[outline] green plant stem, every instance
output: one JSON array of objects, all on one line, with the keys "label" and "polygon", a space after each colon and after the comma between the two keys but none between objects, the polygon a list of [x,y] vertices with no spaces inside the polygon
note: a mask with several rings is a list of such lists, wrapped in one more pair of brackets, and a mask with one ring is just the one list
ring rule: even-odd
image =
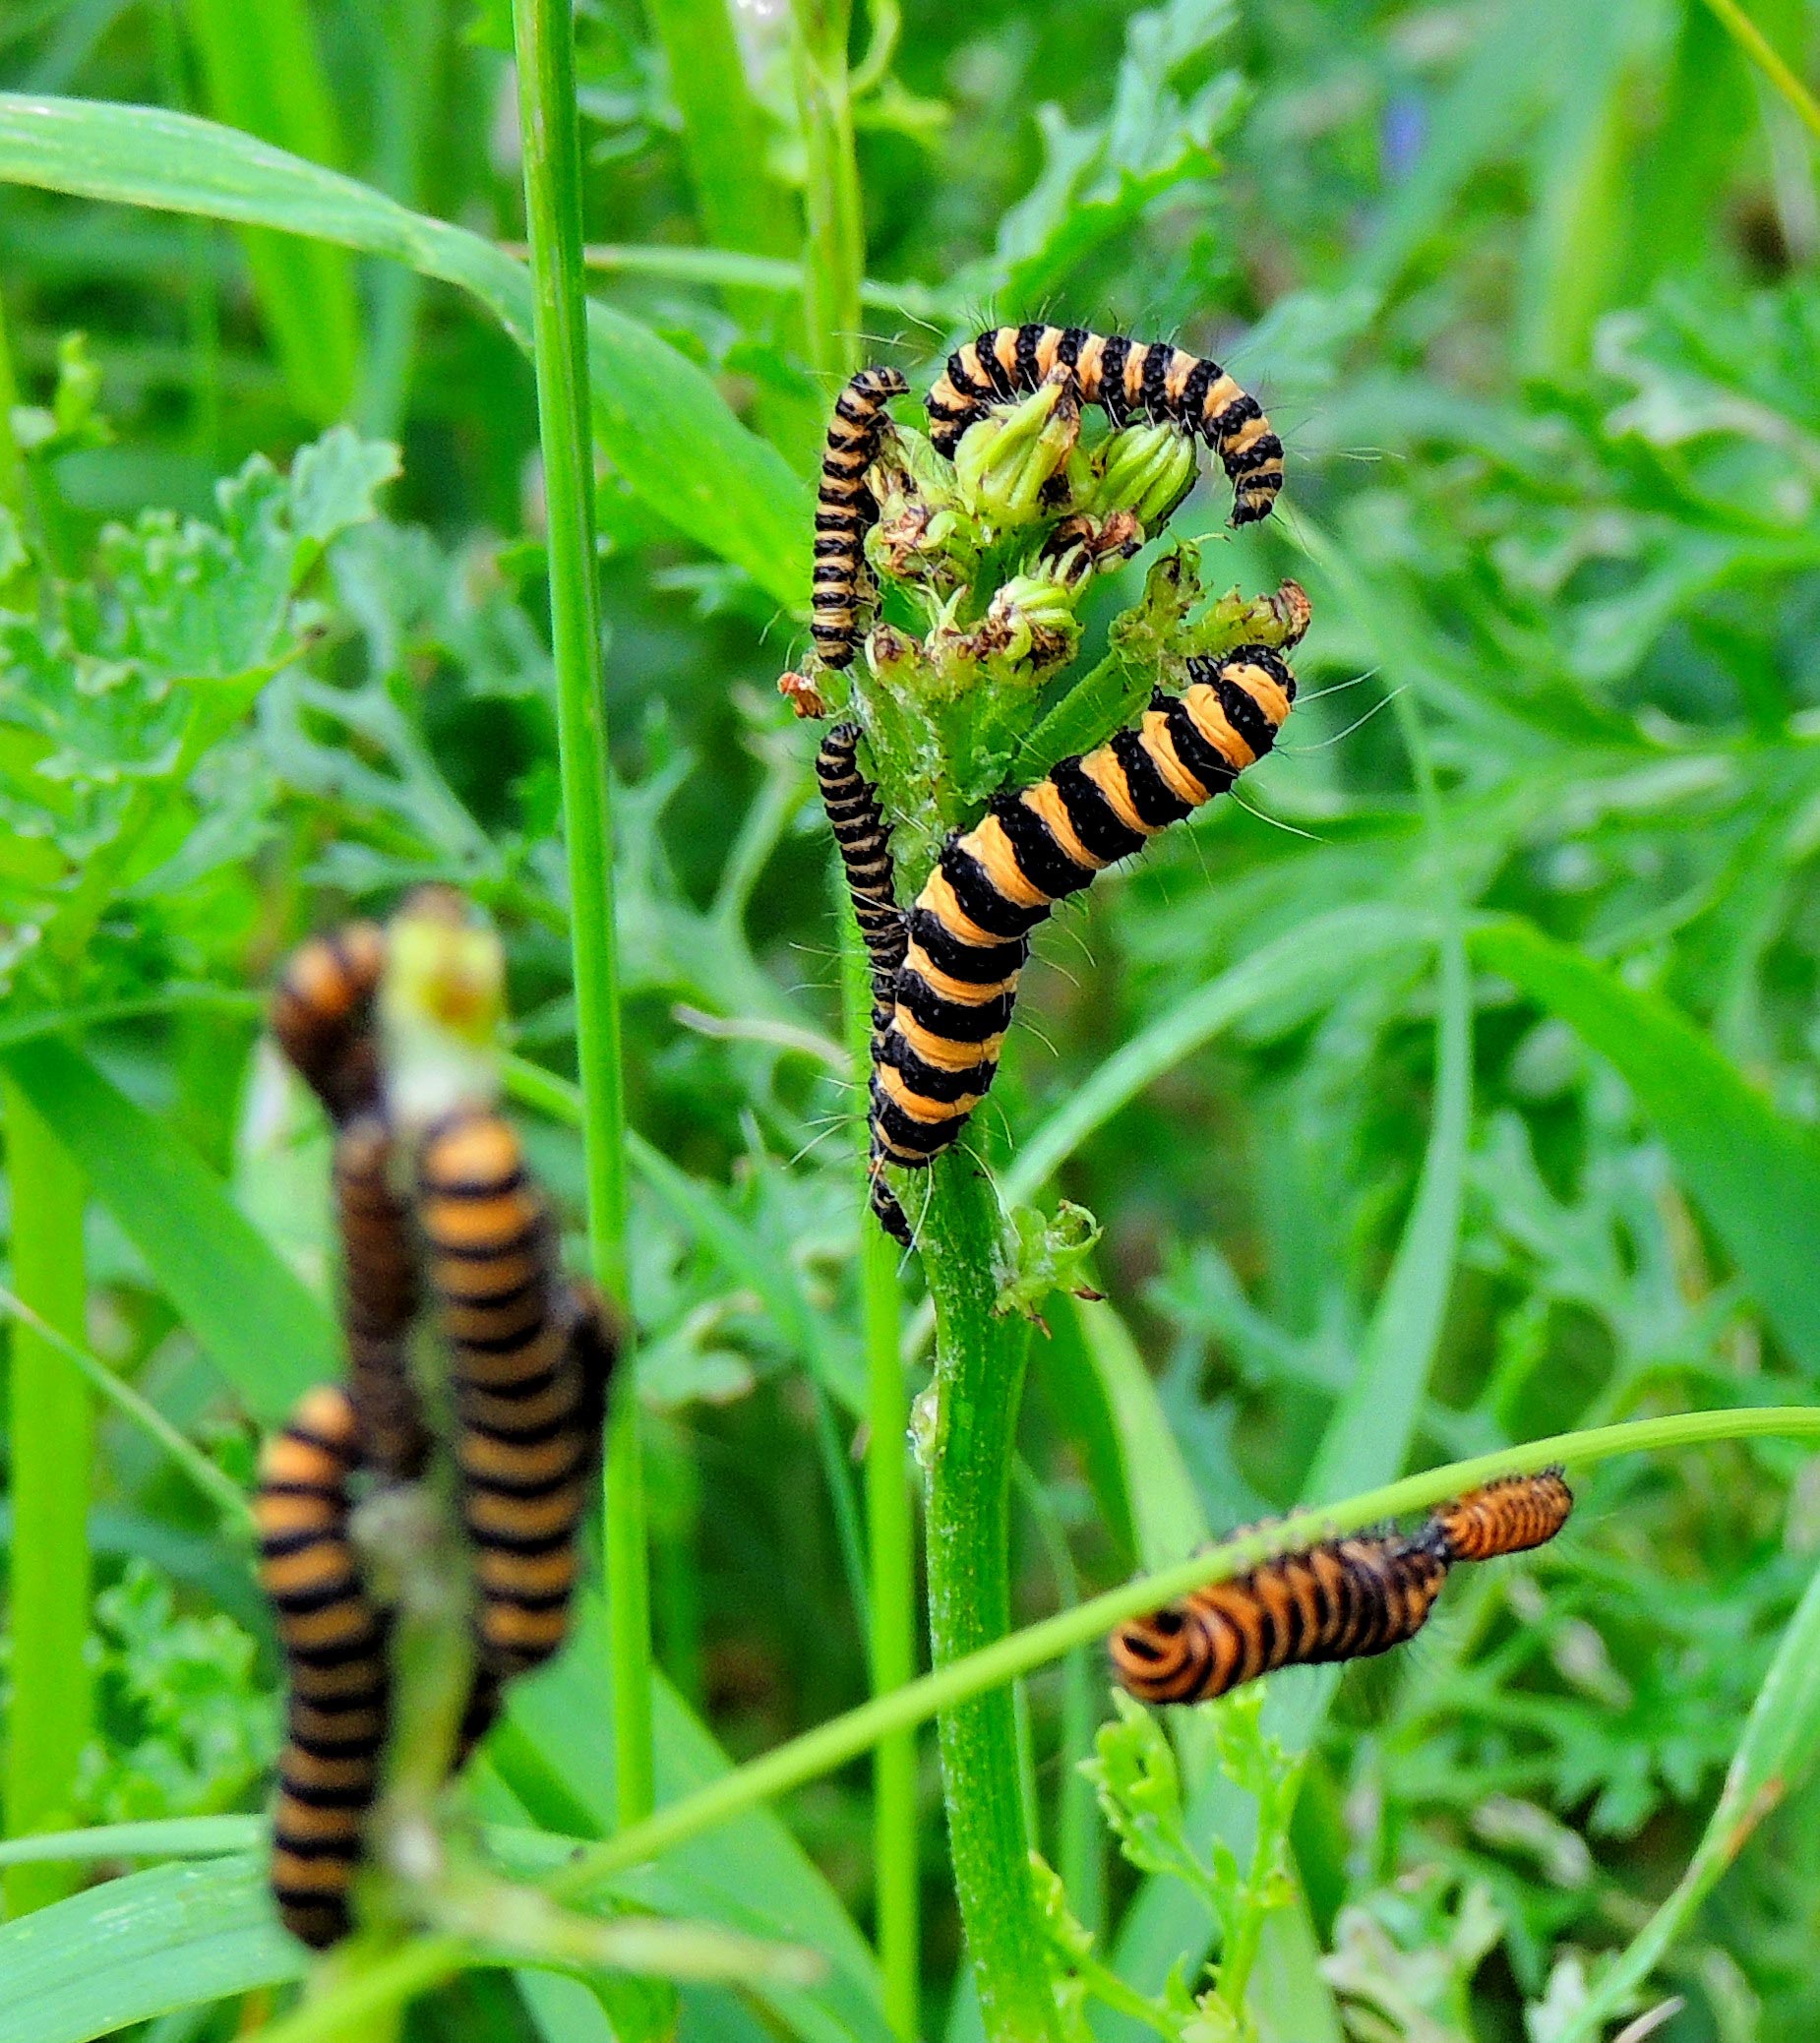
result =
[{"label": "green plant stem", "polygon": [[[1115,1626],[1280,1553],[1392,1518],[1424,1512],[1448,1497],[1505,1474],[1529,1472],[1558,1462],[1581,1469],[1626,1454],[1653,1452],[1750,1437],[1820,1441],[1820,1408],[1783,1407],[1711,1411],[1643,1420],[1557,1435],[1430,1470],[1322,1509],[1304,1509],[1022,1629],[774,1749],[609,1839],[566,1860],[543,1884],[557,1899],[576,1899],[762,1803],[839,1769],[889,1736],[991,1692],[1111,1631]],[[388,2006],[454,1975],[467,1959],[464,1946],[431,1938],[363,1973],[359,1983],[359,2012]],[[307,2043],[339,2032],[352,1992],[264,2032],[268,2043]]]},{"label": "green plant stem", "polygon": [[860,289],[864,267],[864,232],[846,60],[851,12],[848,0],[793,0],[793,53],[798,110],[808,161],[807,199],[806,316],[812,356],[822,371],[845,378],[857,363],[861,324]]},{"label": "green plant stem", "polygon": [[[1009,1625],[1008,1517],[1016,1423],[1029,1333],[1025,1319],[997,1312],[1002,1227],[997,1196],[979,1164],[958,1148],[937,1160],[921,1224],[923,1262],[936,1311],[935,1420],[927,1497],[930,1628],[934,1665],[939,1672],[1002,1639]],[[1057,2035],[1057,2017],[1027,1861],[1031,1841],[1021,1788],[1015,1711],[1010,1691],[1001,1687],[943,1711],[938,1722],[953,1877],[987,2035],[992,2043],[1030,2043]]]},{"label": "green plant stem", "polygon": [[1820,104],[1735,0],[1706,0],[1707,6],[1802,123],[1816,142],[1820,142]]},{"label": "green plant stem", "polygon": [[[889,1694],[915,1675],[915,1574],[914,1532],[905,1446],[908,1415],[901,1349],[897,1249],[869,1213],[870,1178],[863,1139],[857,1169],[860,1232],[859,1272],[867,1377],[867,1443],[865,1469],[870,1592],[869,1661],[873,1696]],[[907,1729],[880,1742],[875,1754],[873,1782],[875,1932],[888,2020],[898,2036],[914,2040],[918,2029],[919,1970],[919,1855],[915,1734]],[[844,1024],[857,1098],[864,1099],[871,1074],[872,987],[869,961],[836,861],[834,887],[839,905]]]},{"label": "green plant stem", "polygon": [[[10,1575],[11,1701],[7,1725],[5,1811],[8,1834],[65,1828],[73,1821],[78,1769],[92,1721],[92,1696],[85,1651],[90,1618],[91,1567],[87,1521],[91,1483],[93,1406],[91,1391],[58,1351],[60,1343],[80,1344],[85,1330],[86,1277],[83,1234],[85,1184],[81,1172],[21,1088],[2,1080],[14,1288],[27,1310],[52,1337],[22,1321],[13,1327],[10,1383],[11,1493],[14,1513]],[[4,1884],[9,1912],[20,1913],[59,1898],[74,1885],[64,1870],[46,1866],[10,1870]]]},{"label": "green plant stem", "polygon": [[[596,1280],[623,1306],[627,1302],[625,1120],[609,797],[609,753],[596,560],[584,282],[581,261],[580,157],[574,84],[573,14],[560,0],[514,0],[515,42],[519,74],[524,186],[533,286],[533,338],[548,522],[552,646],[558,681],[559,740],[583,1122],[589,1246]],[[637,1824],[653,1806],[648,1559],[636,1383],[629,1325],[607,1428],[605,1534],[618,1812],[622,1824]]]}]

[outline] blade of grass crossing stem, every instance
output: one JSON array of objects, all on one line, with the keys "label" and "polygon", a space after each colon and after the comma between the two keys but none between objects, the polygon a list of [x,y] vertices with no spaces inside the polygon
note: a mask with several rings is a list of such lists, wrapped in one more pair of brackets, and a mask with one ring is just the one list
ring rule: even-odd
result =
[{"label": "blade of grass crossing stem", "polygon": [[[867,1377],[866,1492],[870,1603],[869,1663],[873,1695],[888,1694],[914,1677],[916,1616],[914,1535],[905,1442],[908,1414],[900,1343],[898,1249],[871,1215],[869,1158],[862,1138],[856,1176],[859,1228],[859,1272]],[[901,2038],[914,2039],[919,2031],[919,1852],[915,1733],[907,1731],[880,1742],[874,1755],[873,1815],[876,1940],[891,2027]],[[855,1084],[862,1097],[871,1080],[873,995],[869,961],[836,858],[831,876],[840,932],[844,1023]]]},{"label": "blade of grass crossing stem", "polygon": [[[608,812],[609,759],[596,555],[577,116],[575,96],[573,10],[561,0],[514,0],[525,202],[533,286],[533,344],[547,511],[552,646],[558,681],[560,754],[591,1259],[597,1280],[622,1308],[627,1304],[625,1124],[610,817]],[[611,1647],[614,1662],[616,1773],[620,1821],[635,1824],[652,1808],[648,1558],[635,1365],[629,1351],[622,1359],[607,1425],[605,1533]]]},{"label": "blade of grass crossing stem", "polygon": [[1815,142],[1820,144],[1820,104],[1736,0],[1705,0],[1708,6],[1801,122]]},{"label": "blade of grass crossing stem", "polygon": [[[577,1900],[758,1805],[843,1767],[887,1736],[991,1692],[1097,1638],[1132,1617],[1257,1564],[1263,1558],[1383,1521],[1426,1512],[1438,1501],[1507,1474],[1533,1472],[1557,1462],[1582,1469],[1615,1457],[1749,1438],[1820,1442],[1820,1408],[1783,1407],[1725,1410],[1653,1418],[1549,1437],[1473,1458],[1393,1482],[1318,1512],[1304,1510],[1018,1631],[789,1741],[658,1812],[651,1820],[575,1856],[542,1883],[556,1899]],[[328,1994],[308,2010],[266,2030],[266,2043],[317,2043],[340,2036],[351,2015],[393,2007],[454,1975],[465,1961],[463,1950],[449,1939],[427,1938],[375,1964],[354,1987]]]},{"label": "blade of grass crossing stem", "polygon": [[1763,1820],[1807,1777],[1820,1746],[1820,1571],[1815,1572],[1788,1628],[1752,1711],[1707,1829],[1676,1887],[1618,1958],[1597,1980],[1585,2005],[1568,2018],[1555,2043],[1590,2043],[1654,1970]]},{"label": "blade of grass crossing stem", "polygon": [[[185,0],[186,20],[199,56],[210,109],[218,120],[315,163],[335,166],[343,157],[337,123],[305,0]],[[353,396],[360,349],[359,318],[350,266],[342,251],[250,227],[242,235],[257,299],[296,409],[320,425],[344,417]]]},{"label": "blade of grass crossing stem", "polygon": [[1774,1330],[1811,1373],[1820,1373],[1820,1294],[1812,1276],[1820,1261],[1820,1147],[1809,1131],[1780,1113],[1700,1030],[1657,992],[1628,986],[1607,967],[1520,921],[1482,924],[1470,933],[1470,950],[1477,964],[1513,982],[1530,999],[1571,1024],[1584,1041],[1616,1068],[1659,1132],[1696,1203],[1749,1281]]},{"label": "blade of grass crossing stem", "polygon": [[[8,1834],[67,1828],[74,1819],[78,1770],[92,1720],[92,1694],[86,1653],[91,1587],[87,1519],[91,1478],[94,1422],[91,1391],[56,1349],[58,1340],[81,1344],[86,1332],[85,1183],[80,1168],[25,1091],[10,1081],[1,1084],[15,1290],[51,1338],[23,1323],[11,1327],[10,1477],[14,1517],[10,1571],[10,1679],[5,1784]],[[65,1867],[31,1866],[8,1869],[4,1885],[9,1913],[21,1913],[60,1898],[75,1883]]]},{"label": "blade of grass crossing stem", "polygon": [[0,1051],[0,1069],[21,1090],[84,1170],[93,1196],[125,1233],[181,1318],[256,1417],[272,1424],[282,1418],[306,1389],[341,1371],[339,1337],[328,1312],[256,1230],[191,1149],[117,1089],[85,1055],[60,1040],[37,1040]]},{"label": "blade of grass crossing stem", "polygon": [[[481,303],[520,347],[531,345],[531,282],[524,266],[479,235],[409,210],[378,191],[227,128],[161,109],[0,93],[0,181],[246,224],[273,226],[396,261],[460,287]],[[807,607],[811,491],[773,448],[739,423],[709,374],[637,322],[603,303],[587,307],[595,432],[605,452],[636,495],[685,534],[740,568],[782,604]]]}]

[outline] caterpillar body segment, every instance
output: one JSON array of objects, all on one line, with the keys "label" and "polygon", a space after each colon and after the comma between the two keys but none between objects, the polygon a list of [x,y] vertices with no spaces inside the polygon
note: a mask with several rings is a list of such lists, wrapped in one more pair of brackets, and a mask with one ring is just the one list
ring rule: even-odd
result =
[{"label": "caterpillar body segment", "polygon": [[1530,1475],[1503,1477],[1439,1507],[1430,1520],[1431,1532],[1450,1562],[1479,1561],[1531,1550],[1548,1542],[1561,1531],[1573,1509],[1574,1497],[1558,1465]]},{"label": "caterpillar body segment", "polygon": [[1158,692],[1140,720],[1088,754],[1063,759],[1042,783],[997,797],[980,824],[949,839],[904,922],[908,944],[896,976],[892,1015],[878,1040],[872,1093],[874,1153],[901,1168],[921,1168],[953,1143],[993,1082],[1033,931],[1064,898],[1085,888],[1100,871],[1229,788],[1244,769],[1269,751],[1295,700],[1296,678],[1276,652],[1251,644],[1219,658],[1188,661],[1189,685],[1180,697]]},{"label": "caterpillar body segment", "polygon": [[908,947],[904,917],[894,895],[894,870],[888,832],[875,787],[863,774],[858,763],[859,725],[844,721],[825,734],[815,760],[819,788],[841,860],[851,902],[869,955],[875,995],[875,1028],[888,1025],[892,988]]},{"label": "caterpillar body segment", "polygon": [[862,370],[847,383],[836,401],[825,442],[815,520],[811,632],[822,665],[842,669],[851,663],[857,639],[860,609],[869,591],[870,577],[864,555],[865,533],[878,518],[879,507],[865,479],[890,422],[885,407],[889,398],[908,392],[907,380],[895,369],[875,367]]},{"label": "caterpillar body segment", "polygon": [[273,1604],[287,1672],[287,1737],[279,1762],[270,1880],[285,1927],[313,1949],[327,1949],[350,1929],[349,1889],[363,1852],[365,1827],[376,1796],[390,1706],[386,1617],[369,1596],[349,1532],[348,1477],[359,1458],[359,1430],[351,1398],[338,1387],[307,1393],[290,1420],[267,1445],[255,1501],[263,1584]]},{"label": "caterpillar body segment", "polygon": [[1271,1560],[1119,1628],[1109,1644],[1117,1677],[1129,1693],[1149,1703],[1192,1703],[1214,1698],[1279,1668],[1375,1656],[1412,1638],[1426,1623],[1447,1575],[1448,1561],[1429,1538],[1391,1536],[1341,1538]]},{"label": "caterpillar body segment", "polygon": [[317,1096],[336,1125],[380,1106],[381,1078],[373,1007],[387,960],[386,934],[375,923],[357,922],[305,941],[289,958],[273,998],[270,1021],[273,1033],[285,1056]]},{"label": "caterpillar body segment", "polygon": [[926,399],[933,445],[951,459],[965,431],[994,405],[1035,391],[1059,364],[1072,371],[1081,401],[1102,406],[1115,428],[1135,420],[1174,424],[1202,438],[1216,451],[1236,493],[1232,523],[1242,526],[1268,516],[1283,483],[1283,449],[1261,408],[1218,364],[1173,346],[1036,323],[988,329],[954,352]]},{"label": "caterpillar body segment", "polygon": [[418,1157],[419,1224],[427,1245],[435,1310],[452,1357],[460,1510],[476,1560],[478,1645],[483,1667],[503,1678],[538,1665],[563,1645],[578,1560],[578,1538],[599,1443],[608,1335],[559,1275],[549,1215],[525,1172],[517,1138],[508,1122],[488,1109],[455,1112],[428,1131]]},{"label": "caterpillar body segment", "polygon": [[362,1458],[375,1472],[391,1481],[409,1481],[423,1472],[430,1439],[409,1364],[410,1334],[422,1303],[414,1227],[406,1202],[390,1180],[394,1144],[384,1118],[369,1112],[343,1126],[334,1142],[333,1173],[337,1229],[343,1251],[343,1322],[349,1356],[351,1397],[357,1416]]}]

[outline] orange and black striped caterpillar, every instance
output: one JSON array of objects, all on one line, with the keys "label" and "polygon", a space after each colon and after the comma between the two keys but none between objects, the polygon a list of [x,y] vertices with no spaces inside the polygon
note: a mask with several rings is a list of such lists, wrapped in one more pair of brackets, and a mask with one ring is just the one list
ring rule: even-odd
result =
[{"label": "orange and black striped caterpillar", "polygon": [[1109,1642],[1115,1672],[1128,1692],[1150,1703],[1192,1703],[1216,1697],[1280,1667],[1372,1656],[1412,1638],[1426,1622],[1452,1566],[1529,1550],[1550,1541],[1565,1525],[1575,1501],[1559,1467],[1499,1479],[1440,1506],[1416,1534],[1343,1537],[1275,1558],[1120,1627]]},{"label": "orange and black striped caterpillar", "polygon": [[382,1478],[393,1481],[414,1480],[422,1472],[429,1451],[429,1435],[409,1364],[409,1340],[422,1303],[416,1245],[409,1207],[391,1182],[394,1142],[383,1115],[371,1112],[349,1122],[336,1136],[332,1164],[337,1232],[342,1247],[342,1317],[349,1357],[350,1386],[363,1461]]},{"label": "orange and black striped caterpillar", "polygon": [[279,1763],[270,1879],[284,1925],[310,1947],[323,1950],[348,1933],[348,1889],[362,1855],[364,1829],[376,1796],[390,1706],[388,1620],[369,1596],[349,1532],[348,1477],[361,1453],[353,1403],[339,1387],[310,1391],[265,1451],[255,1503],[263,1584],[274,1606],[288,1675],[287,1739]]},{"label": "orange and black striped caterpillar", "polygon": [[907,379],[893,368],[866,368],[853,377],[838,396],[827,433],[815,517],[812,634],[822,665],[838,669],[850,665],[857,640],[858,618],[869,578],[864,553],[865,533],[878,518],[879,507],[864,479],[890,422],[884,407],[888,399],[908,391]]},{"label": "orange and black striped caterpillar", "polygon": [[992,406],[1035,391],[1060,363],[1072,371],[1081,400],[1102,406],[1116,428],[1135,418],[1176,425],[1202,438],[1216,451],[1235,489],[1234,525],[1244,525],[1269,515],[1283,482],[1283,447],[1259,406],[1218,364],[1165,343],[1145,343],[1121,335],[1102,336],[1082,328],[1029,323],[987,330],[954,352],[926,399],[933,445],[951,459],[965,431]]},{"label": "orange and black striped caterpillar", "polygon": [[304,942],[288,961],[272,1002],[271,1026],[281,1051],[321,1101],[332,1121],[338,1125],[380,1106],[381,1076],[373,1007],[386,965],[387,947],[384,931],[374,923],[358,922]]},{"label": "orange and black striped caterpillar", "polygon": [[891,1021],[880,1039],[873,1082],[871,1123],[876,1156],[904,1169],[922,1168],[952,1144],[993,1082],[1032,931],[1059,901],[1086,887],[1097,873],[1229,788],[1244,768],[1270,751],[1295,699],[1296,678],[1277,652],[1250,644],[1217,659],[1190,659],[1188,688],[1178,697],[1158,691],[1139,722],[1087,754],[1064,759],[1038,785],[997,796],[978,826],[949,838],[907,918],[908,949],[896,976]]},{"label": "orange and black striped caterpillar", "polygon": [[430,1291],[453,1363],[460,1515],[476,1559],[479,1653],[483,1671],[502,1679],[542,1663],[563,1645],[578,1563],[577,1536],[587,1506],[615,1344],[593,1299],[579,1296],[559,1275],[551,1219],[524,1170],[516,1134],[496,1112],[471,1108],[447,1116],[425,1135],[418,1157],[418,1221],[428,1250]]},{"label": "orange and black striped caterpillar", "polygon": [[1528,1551],[1547,1543],[1559,1532],[1573,1510],[1574,1497],[1557,1465],[1532,1474],[1500,1478],[1437,1508],[1428,1526],[1449,1562],[1473,1562]]}]

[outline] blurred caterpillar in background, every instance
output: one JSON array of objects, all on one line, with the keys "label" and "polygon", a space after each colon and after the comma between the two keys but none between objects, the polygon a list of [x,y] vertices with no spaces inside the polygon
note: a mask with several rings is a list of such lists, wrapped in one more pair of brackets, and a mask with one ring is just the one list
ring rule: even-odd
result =
[{"label": "blurred caterpillar in background", "polygon": [[1341,1538],[1266,1561],[1243,1575],[1210,1585],[1168,1606],[1126,1623],[1113,1634],[1110,1651],[1119,1680],[1133,1696],[1150,1703],[1192,1703],[1213,1698],[1284,1666],[1332,1662],[1376,1655],[1413,1637],[1424,1626],[1446,1578],[1447,1562],[1430,1537],[1393,1535]]},{"label": "blurred caterpillar in background", "polygon": [[1480,1561],[1534,1549],[1548,1542],[1561,1531],[1572,1511],[1574,1498],[1559,1465],[1531,1474],[1502,1477],[1437,1508],[1428,1525],[1449,1562]]},{"label": "blurred caterpillar in background", "polygon": [[1260,407],[1218,364],[1165,343],[1144,343],[1122,335],[1102,336],[1081,328],[1031,323],[988,329],[953,353],[926,400],[935,448],[952,459],[964,432],[993,405],[1035,391],[1059,363],[1072,370],[1081,401],[1102,405],[1116,428],[1134,418],[1176,425],[1202,438],[1216,451],[1236,491],[1232,522],[1239,527],[1268,516],[1283,483],[1283,447]]},{"label": "blurred caterpillar in background", "polygon": [[1139,722],[1085,755],[1064,759],[1036,786],[998,795],[978,826],[950,837],[907,918],[907,953],[896,976],[892,1018],[878,1042],[870,1114],[875,1154],[903,1169],[923,1168],[953,1143],[993,1081],[1033,930],[1059,901],[1086,887],[1097,873],[1229,788],[1244,768],[1269,751],[1296,696],[1295,676],[1276,652],[1250,644],[1217,659],[1189,659],[1189,685],[1180,697],[1157,692]]},{"label": "blurred caterpillar in background", "polygon": [[908,384],[902,373],[890,368],[868,368],[855,375],[837,397],[827,434],[815,518],[812,634],[822,665],[838,669],[850,665],[856,644],[858,613],[868,575],[864,553],[865,533],[879,516],[878,505],[864,479],[890,422],[884,407],[890,397],[907,393]]},{"label": "blurred caterpillar in background", "polygon": [[351,1399],[338,1387],[310,1391],[265,1451],[255,1501],[263,1584],[275,1608],[287,1678],[287,1740],[279,1761],[271,1869],[271,1886],[284,1924],[304,1943],[319,1951],[341,1939],[349,1930],[348,1890],[362,1851],[363,1832],[376,1795],[390,1702],[386,1618],[369,1597],[349,1534],[348,1475],[358,1460],[358,1428]]},{"label": "blurred caterpillar in background", "polygon": [[380,1106],[382,1087],[373,1008],[387,960],[387,937],[377,924],[357,921],[332,932],[307,939],[289,958],[273,999],[270,1026],[283,1053],[321,1101],[332,1121],[338,1125]]},{"label": "blurred caterpillar in background", "polygon": [[[873,992],[872,1032],[875,1063],[894,1010],[896,978],[908,948],[905,918],[894,897],[894,869],[887,830],[875,786],[865,778],[858,765],[859,725],[846,721],[828,732],[819,749],[816,764],[818,784],[841,859],[853,910],[870,957]],[[875,1136],[870,1195],[873,1211],[888,1234],[908,1247],[912,1235],[903,1210],[879,1171],[880,1150]]]},{"label": "blurred caterpillar in background", "polygon": [[337,1230],[343,1252],[342,1313],[362,1459],[381,1476],[394,1482],[414,1479],[423,1470],[430,1442],[409,1363],[409,1336],[422,1302],[417,1250],[409,1208],[390,1182],[394,1144],[390,1130],[380,1114],[367,1112],[341,1129],[334,1146],[333,1174]]},{"label": "blurred caterpillar in background", "polygon": [[509,1123],[492,1110],[468,1108],[433,1125],[418,1152],[418,1219],[430,1259],[430,1287],[453,1364],[460,1513],[476,1558],[479,1650],[483,1673],[501,1679],[542,1663],[563,1645],[578,1560],[577,1535],[587,1503],[616,1344],[596,1302],[576,1292],[559,1275],[550,1216],[524,1170],[518,1139]]}]

